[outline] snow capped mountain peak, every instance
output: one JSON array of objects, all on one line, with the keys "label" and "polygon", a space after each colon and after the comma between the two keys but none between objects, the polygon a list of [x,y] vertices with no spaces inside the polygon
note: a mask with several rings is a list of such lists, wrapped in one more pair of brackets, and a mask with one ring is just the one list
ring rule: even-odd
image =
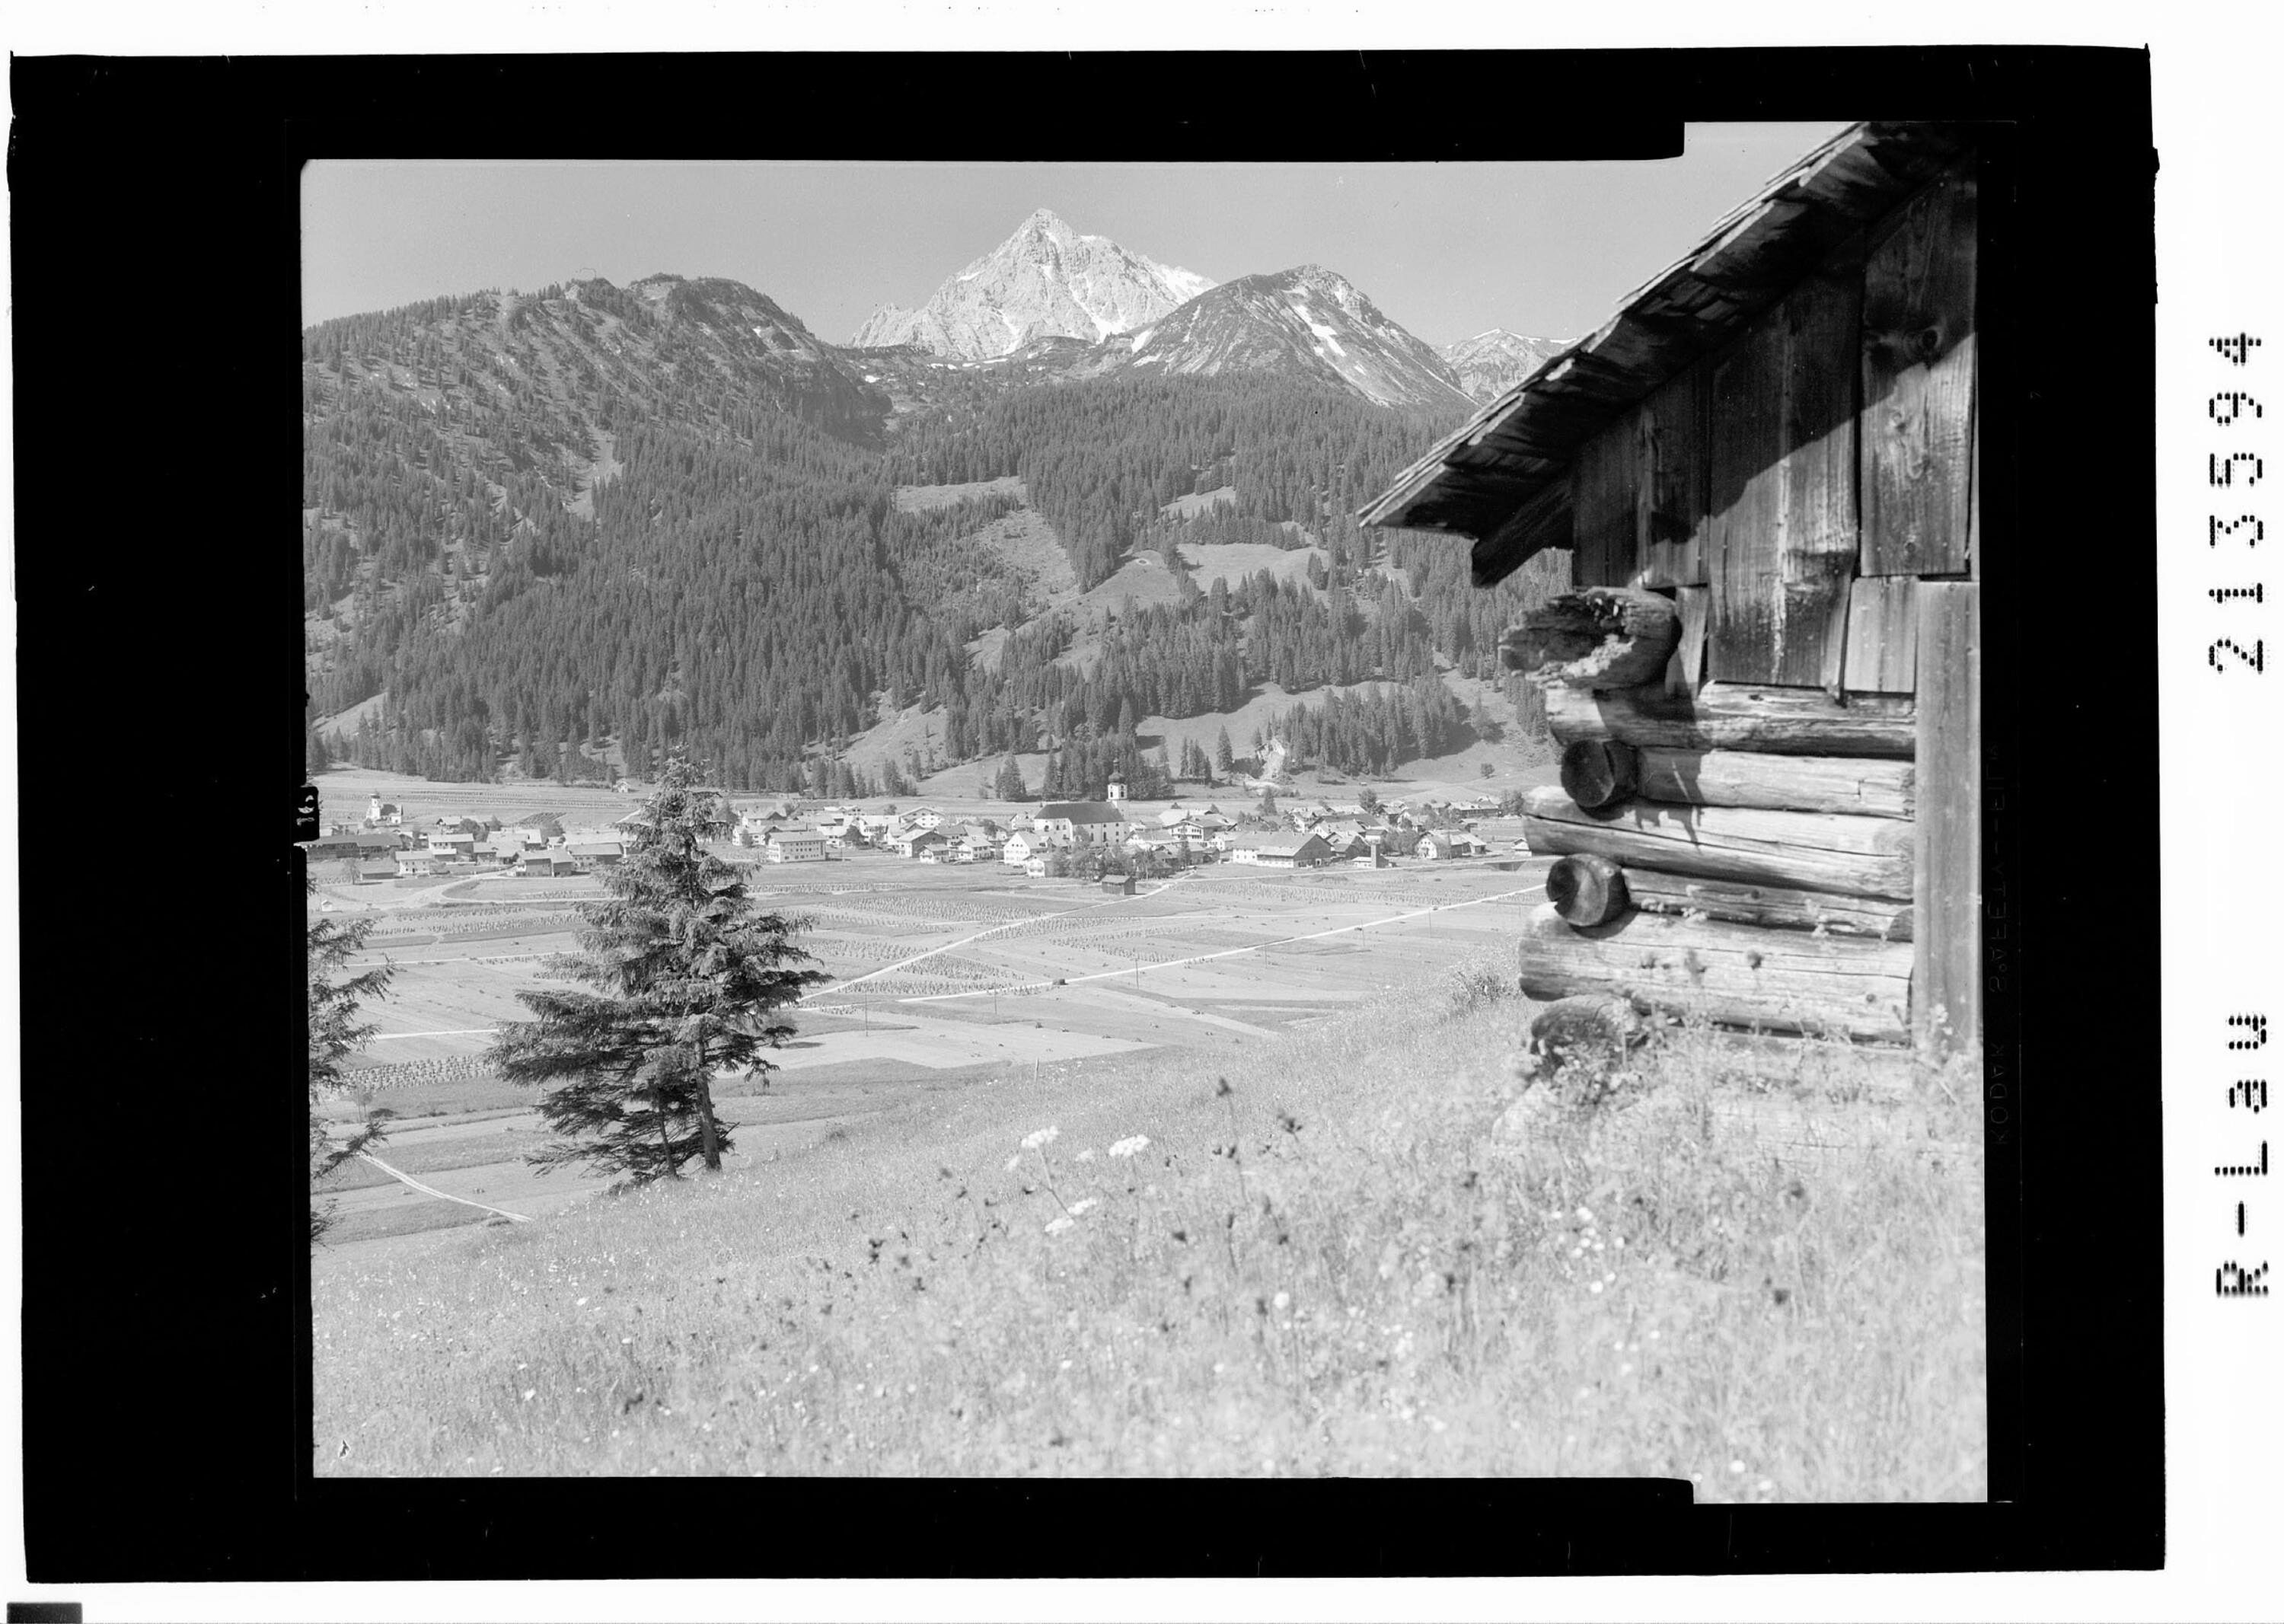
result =
[{"label": "snow capped mountain peak", "polygon": [[1083,376],[1149,366],[1156,377],[1277,371],[1338,383],[1380,404],[1447,409],[1466,403],[1459,380],[1433,349],[1386,316],[1344,277],[1316,264],[1279,272],[1248,276],[1210,289],[1151,323],[1084,365]]},{"label": "snow capped mountain peak", "polygon": [[913,344],[942,355],[974,361],[1002,356],[1037,339],[1061,336],[1097,342],[1146,324],[1215,285],[1208,278],[1134,254],[1106,237],[1079,234],[1051,209],[1035,209],[1001,245],[953,276],[917,311],[885,305],[868,318],[850,341],[855,347]]},{"label": "snow capped mountain peak", "polygon": [[1493,399],[1568,347],[1568,340],[1528,337],[1498,326],[1445,347],[1440,354],[1471,396],[1482,402]]}]

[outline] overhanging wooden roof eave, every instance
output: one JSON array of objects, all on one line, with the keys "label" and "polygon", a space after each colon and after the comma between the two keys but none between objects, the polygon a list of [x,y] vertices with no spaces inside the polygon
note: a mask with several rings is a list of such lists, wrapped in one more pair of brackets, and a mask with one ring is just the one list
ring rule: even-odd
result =
[{"label": "overhanging wooden roof eave", "polygon": [[1487,558],[1483,543],[1562,476],[1577,445],[1693,361],[1733,338],[1836,245],[1931,180],[1971,145],[1970,132],[1958,126],[1871,121],[1853,125],[1790,166],[1714,225],[1691,251],[1627,296],[1601,328],[1547,361],[1429,449],[1357,514],[1365,526],[1425,529],[1478,538],[1474,572],[1479,583],[1497,579],[1547,543],[1549,523],[1568,516],[1566,497],[1535,503],[1537,544],[1521,546],[1513,535]]}]

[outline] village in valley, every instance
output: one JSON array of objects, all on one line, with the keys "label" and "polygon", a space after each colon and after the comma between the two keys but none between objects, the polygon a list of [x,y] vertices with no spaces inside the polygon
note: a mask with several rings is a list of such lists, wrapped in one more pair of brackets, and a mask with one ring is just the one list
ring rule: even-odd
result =
[{"label": "village in valley", "polygon": [[[1501,812],[1501,798],[1484,794],[1457,801],[1428,798],[1393,806],[1313,798],[1279,806],[1271,791],[1261,802],[1233,799],[1234,816],[1211,798],[1143,805],[1128,801],[1123,785],[1113,781],[1100,801],[1048,802],[992,812],[954,813],[927,804],[872,810],[781,798],[739,800],[716,788],[736,860],[797,864],[882,853],[925,863],[1000,863],[1031,878],[1150,879],[1201,864],[1224,862],[1290,871],[1346,863],[1366,868],[1492,855],[1499,847],[1479,823]],[[374,793],[360,820],[336,822],[306,847],[312,874],[362,885],[403,878],[508,874],[525,878],[551,878],[607,870],[622,860],[639,809],[598,827],[569,827],[553,812],[537,812],[508,822],[481,814],[407,815],[406,803]],[[616,792],[638,799],[645,786],[622,778]],[[1506,848],[1527,855],[1528,846],[1517,834]]]},{"label": "village in valley", "polygon": [[[1312,784],[1284,775],[1173,785],[1177,797],[1139,801],[1114,778],[1097,800],[1021,802],[958,792],[950,773],[936,774],[924,798],[832,802],[700,787],[714,799],[717,838],[708,845],[763,908],[795,922],[797,944],[825,980],[785,1013],[795,1031],[765,1072],[716,1085],[739,1129],[737,1164],[803,1151],[870,1118],[888,1118],[1011,1073],[1082,1078],[1108,1064],[1167,1050],[1231,1057],[1408,985],[1478,963],[1506,977],[1521,912],[1542,897],[1546,859],[1528,855],[1519,803],[1553,769],[1544,763],[1482,781]],[[388,995],[367,1009],[375,1034],[347,1063],[341,1126],[369,1108],[391,1113],[384,1169],[363,1162],[326,1180],[340,1214],[328,1244],[348,1245],[481,1224],[497,1209],[539,1217],[583,1201],[601,1185],[580,1175],[540,1177],[522,1159],[538,1139],[536,1094],[499,1079],[489,1051],[501,1025],[530,1018],[522,995],[547,983],[551,960],[576,949],[587,904],[607,898],[609,871],[630,855],[656,786],[630,777],[598,785],[439,783],[343,766],[320,777],[322,833],[308,843],[311,914],[365,928],[350,971],[391,967]]]}]

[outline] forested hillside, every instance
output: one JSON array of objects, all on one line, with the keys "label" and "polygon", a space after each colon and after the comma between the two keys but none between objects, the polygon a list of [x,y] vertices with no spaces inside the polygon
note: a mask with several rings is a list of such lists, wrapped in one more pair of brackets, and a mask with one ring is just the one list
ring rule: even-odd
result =
[{"label": "forested hillside", "polygon": [[[1263,684],[1346,692],[1286,727],[1296,760],[1363,773],[1459,746],[1477,727],[1436,673],[1496,675],[1496,636],[1553,578],[1536,568],[1487,593],[1468,586],[1464,543],[1358,531],[1351,514],[1451,422],[1386,409],[1317,381],[1252,375],[1040,383],[1035,368],[931,370],[904,355],[837,351],[760,294],[730,283],[653,277],[626,290],[592,282],[529,296],[481,294],[317,326],[304,335],[304,593],[314,765],[329,733],[357,761],[440,777],[644,776],[669,747],[690,747],[730,786],[852,794],[896,787],[846,760],[855,738],[913,704],[935,718],[934,765],[1050,750],[1050,793],[1091,793],[1113,771],[1139,781],[1194,764],[1152,758],[1135,736],[1136,718],[1233,712]],[[1086,598],[1057,596],[989,541],[991,527],[1027,504],[1052,526]],[[1102,584],[1139,552],[1165,559],[1177,600],[1121,605]],[[1192,559],[1276,556],[1228,550],[1234,542],[1310,550],[1305,571],[1192,572]],[[899,506],[897,488],[997,480],[994,491]]]}]

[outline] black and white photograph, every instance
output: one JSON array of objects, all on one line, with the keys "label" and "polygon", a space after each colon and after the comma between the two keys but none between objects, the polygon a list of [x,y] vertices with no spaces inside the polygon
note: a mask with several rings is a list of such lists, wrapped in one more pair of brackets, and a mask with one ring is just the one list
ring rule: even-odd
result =
[{"label": "black and white photograph", "polygon": [[[644,39],[463,20],[402,50],[381,3],[338,54],[131,56],[16,56],[10,176],[20,809],[21,1206],[23,1566],[7,1597],[106,1616],[1385,1617],[1639,1616],[2180,1616],[2178,1569],[2218,1579],[2258,1511],[2240,1487],[2268,1444],[2263,900],[2281,883],[2261,830],[2264,316],[2217,262],[2161,254],[2163,208],[2218,216],[2242,103],[2185,101],[2175,46],[1846,46],[1680,29],[1639,46],[1518,50],[1428,14],[1407,34],[1256,11],[1105,45],[906,7],[877,39],[660,6]],[[125,843],[44,856],[51,798]]]},{"label": "black and white photograph", "polygon": [[1698,1503],[1979,1501],[1987,1483],[1980,1066],[1976,136],[1956,125],[1696,125],[1664,162],[1344,165],[315,162],[303,170],[302,543],[308,770],[323,825],[308,851],[315,1464],[318,1475],[1584,1476],[1684,1480]]}]

